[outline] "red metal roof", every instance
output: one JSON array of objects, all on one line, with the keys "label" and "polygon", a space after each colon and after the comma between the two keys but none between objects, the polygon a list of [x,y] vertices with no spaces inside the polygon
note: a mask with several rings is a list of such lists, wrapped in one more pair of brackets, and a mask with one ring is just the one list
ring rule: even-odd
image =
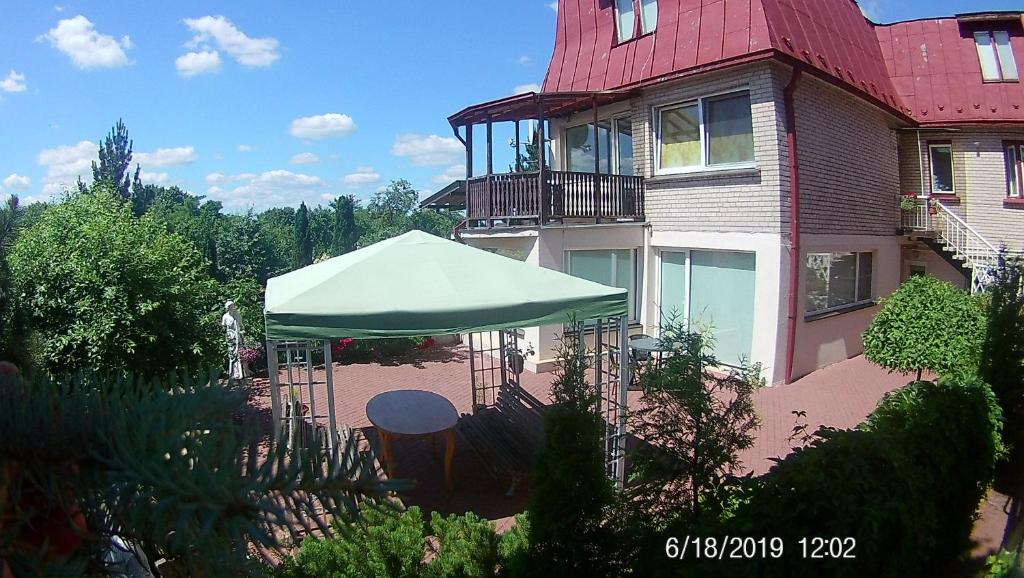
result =
[{"label": "red metal roof", "polygon": [[944,124],[970,122],[1024,122],[1024,85],[1018,82],[984,82],[973,34],[976,30],[1007,29],[1011,38],[1011,44],[1018,67],[1024,72],[1024,32],[1019,18],[994,22],[990,19],[950,18],[921,20],[876,26],[876,31],[889,73],[904,104],[909,110],[909,115],[922,124]]},{"label": "red metal roof", "polygon": [[[1008,120],[1024,120],[1024,89],[1020,83],[983,84],[972,32],[964,32],[977,24],[948,19],[907,22],[891,25],[876,25],[865,18],[854,0],[660,0],[656,31],[624,43],[617,43],[612,0],[560,0],[555,48],[542,91],[600,91],[639,86],[741,62],[784,55],[812,67],[817,74],[888,109],[925,123]],[[1010,31],[1019,66],[1024,74],[1024,35],[1018,21]]]}]

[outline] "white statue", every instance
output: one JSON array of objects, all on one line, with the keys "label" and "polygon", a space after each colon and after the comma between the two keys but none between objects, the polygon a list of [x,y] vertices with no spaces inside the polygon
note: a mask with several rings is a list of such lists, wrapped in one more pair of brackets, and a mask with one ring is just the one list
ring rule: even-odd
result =
[{"label": "white statue", "polygon": [[236,307],[234,302],[229,300],[225,304],[225,312],[221,319],[221,324],[226,333],[228,348],[228,378],[232,380],[240,380],[246,377],[247,372],[241,359],[240,354],[244,333],[242,318]]}]

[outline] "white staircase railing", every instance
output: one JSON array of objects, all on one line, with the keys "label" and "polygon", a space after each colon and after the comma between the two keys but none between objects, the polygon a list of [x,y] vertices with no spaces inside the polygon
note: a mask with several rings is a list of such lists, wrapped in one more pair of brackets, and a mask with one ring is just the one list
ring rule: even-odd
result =
[{"label": "white staircase railing", "polygon": [[952,253],[954,259],[963,260],[972,271],[971,290],[975,293],[984,292],[992,280],[993,271],[998,264],[999,252],[996,248],[966,222],[939,201],[930,201],[930,206],[935,207],[934,215],[929,211],[931,230],[935,231],[946,251]]}]

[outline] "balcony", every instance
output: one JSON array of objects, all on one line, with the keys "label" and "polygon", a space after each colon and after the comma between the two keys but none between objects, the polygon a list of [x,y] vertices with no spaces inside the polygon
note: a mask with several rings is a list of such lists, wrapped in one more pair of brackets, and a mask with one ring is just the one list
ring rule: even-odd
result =
[{"label": "balcony", "polygon": [[642,177],[561,171],[533,171],[485,176],[468,180],[466,186],[466,214],[469,227],[520,226],[541,225],[568,220],[591,220],[595,222],[644,221],[644,181]]}]

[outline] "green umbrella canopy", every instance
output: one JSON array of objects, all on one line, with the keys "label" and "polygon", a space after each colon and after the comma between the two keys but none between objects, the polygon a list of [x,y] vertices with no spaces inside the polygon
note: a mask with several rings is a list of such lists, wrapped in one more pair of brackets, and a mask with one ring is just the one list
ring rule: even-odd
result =
[{"label": "green umbrella canopy", "polygon": [[564,323],[572,316],[579,320],[619,317],[627,313],[627,290],[602,285],[477,249],[418,231],[414,231],[268,280],[265,313],[267,339],[273,340],[428,336]]}]

